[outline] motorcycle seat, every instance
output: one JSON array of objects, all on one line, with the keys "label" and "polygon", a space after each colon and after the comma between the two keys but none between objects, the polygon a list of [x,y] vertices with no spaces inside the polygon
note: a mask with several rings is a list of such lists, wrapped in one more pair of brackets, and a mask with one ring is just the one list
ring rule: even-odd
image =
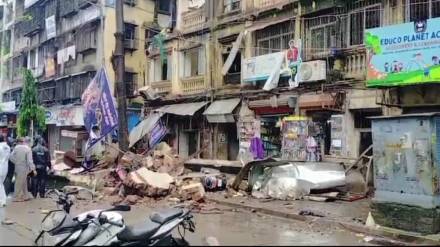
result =
[{"label": "motorcycle seat", "polygon": [[180,208],[170,208],[172,209],[168,209],[153,213],[150,217],[151,221],[162,225],[173,219],[174,219],[182,215],[183,214],[183,210]]},{"label": "motorcycle seat", "polygon": [[135,241],[140,241],[148,239],[160,228],[160,224],[158,224],[149,220],[147,222],[143,222],[139,224],[131,226],[127,226],[124,230],[117,235],[117,236],[119,240],[128,242]]}]

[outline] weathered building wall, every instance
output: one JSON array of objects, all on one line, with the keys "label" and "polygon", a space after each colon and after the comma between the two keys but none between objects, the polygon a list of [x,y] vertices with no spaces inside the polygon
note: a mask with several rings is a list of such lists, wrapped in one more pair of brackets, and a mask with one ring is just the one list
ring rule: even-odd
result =
[{"label": "weathered building wall", "polygon": [[[145,48],[145,39],[146,25],[152,22],[154,18],[154,1],[147,0],[149,1],[137,1],[137,6],[131,7],[124,4],[124,22],[136,25],[134,43],[135,50],[127,51],[125,53],[125,59],[126,71],[136,73],[137,87],[138,88],[146,85],[146,70],[147,68]],[[116,31],[116,23],[115,8],[111,7],[106,7],[105,14],[105,30],[104,41],[106,66],[110,81],[114,82],[115,75],[113,69],[111,61],[112,55],[114,54],[115,44],[115,39],[114,34]],[[114,89],[114,85],[112,85],[113,91]]]}]

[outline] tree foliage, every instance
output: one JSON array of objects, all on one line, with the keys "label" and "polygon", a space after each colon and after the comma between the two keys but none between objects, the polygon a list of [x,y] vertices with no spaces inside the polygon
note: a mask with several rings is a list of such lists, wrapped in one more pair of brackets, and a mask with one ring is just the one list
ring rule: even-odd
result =
[{"label": "tree foliage", "polygon": [[23,90],[21,99],[21,104],[19,110],[19,116],[17,122],[18,135],[22,137],[28,135],[31,128],[32,120],[34,126],[33,126],[35,130],[44,130],[46,126],[45,123],[45,109],[38,104],[38,93],[37,88],[36,81],[32,74],[31,70],[23,70],[24,83]]},{"label": "tree foliage", "polygon": [[367,32],[365,36],[365,42],[367,49],[371,51],[372,53],[376,55],[380,55],[382,52],[382,48],[380,42],[380,38],[376,35],[372,35],[371,33]]}]

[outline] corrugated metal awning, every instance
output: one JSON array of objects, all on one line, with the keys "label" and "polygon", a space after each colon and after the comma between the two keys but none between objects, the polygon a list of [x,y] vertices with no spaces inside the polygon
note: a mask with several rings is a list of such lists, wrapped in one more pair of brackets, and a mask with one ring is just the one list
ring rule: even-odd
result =
[{"label": "corrugated metal awning", "polygon": [[129,146],[130,148],[145,136],[149,133],[150,133],[153,128],[163,115],[163,113],[152,113],[145,119],[133,128],[129,135],[129,139],[130,143]]},{"label": "corrugated metal awning", "polygon": [[212,115],[227,114],[231,114],[236,107],[237,107],[240,102],[240,98],[233,98],[235,99],[220,100],[213,102],[206,110],[203,114],[204,115]]},{"label": "corrugated metal awning", "polygon": [[155,110],[156,112],[165,113],[183,116],[192,116],[199,110],[203,107],[209,103],[207,102],[198,102],[194,103],[185,103],[181,104],[167,105],[159,108]]},{"label": "corrugated metal awning", "polygon": [[221,100],[213,102],[203,114],[207,117],[208,121],[212,123],[224,123],[235,122],[234,118],[232,114],[235,108],[237,107],[241,100],[237,98],[233,99]]}]

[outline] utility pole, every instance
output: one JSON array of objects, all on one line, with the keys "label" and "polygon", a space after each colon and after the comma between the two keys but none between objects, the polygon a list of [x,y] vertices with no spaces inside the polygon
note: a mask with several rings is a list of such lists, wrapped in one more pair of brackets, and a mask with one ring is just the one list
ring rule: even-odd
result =
[{"label": "utility pole", "polygon": [[115,52],[113,56],[113,68],[115,72],[115,77],[116,89],[118,108],[118,116],[119,122],[118,133],[119,147],[121,151],[128,151],[128,132],[126,112],[127,107],[126,96],[126,87],[124,78],[125,70],[125,62],[124,39],[124,18],[123,9],[124,5],[123,0],[116,0],[116,31],[115,35],[116,41]]}]

